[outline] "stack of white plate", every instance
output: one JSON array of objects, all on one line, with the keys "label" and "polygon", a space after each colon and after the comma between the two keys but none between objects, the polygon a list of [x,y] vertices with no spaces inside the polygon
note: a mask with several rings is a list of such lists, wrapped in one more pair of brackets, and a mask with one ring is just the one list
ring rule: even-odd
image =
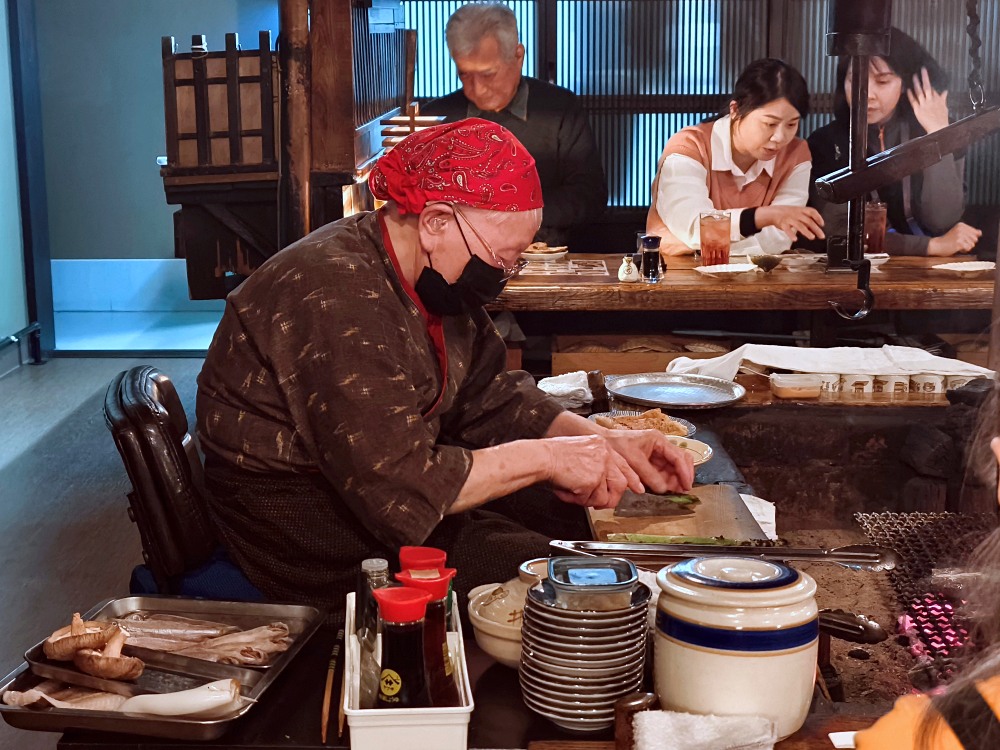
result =
[{"label": "stack of white plate", "polygon": [[639,689],[642,683],[648,630],[647,607],[651,594],[649,587],[639,582],[634,590],[629,608],[606,611],[561,609],[554,606],[554,596],[550,586],[529,590],[523,615],[521,657],[519,673],[524,702],[534,711],[564,728],[575,731],[596,731],[612,725],[614,721],[614,704],[620,698]]}]

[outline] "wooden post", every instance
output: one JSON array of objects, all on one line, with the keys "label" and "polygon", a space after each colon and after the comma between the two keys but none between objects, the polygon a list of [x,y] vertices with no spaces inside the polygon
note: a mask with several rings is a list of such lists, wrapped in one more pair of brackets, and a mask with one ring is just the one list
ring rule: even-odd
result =
[{"label": "wooden post", "polygon": [[355,167],[355,123],[354,40],[352,21],[353,4],[351,0],[314,0],[312,5],[310,34],[312,71],[311,129],[312,139],[312,167],[314,172],[354,173]]},{"label": "wooden post", "polygon": [[[404,38],[404,64],[403,99],[401,106],[401,110],[412,117],[420,114],[414,100],[416,58],[417,60],[417,30],[403,30]],[[411,119],[411,133],[415,125]]]},{"label": "wooden post", "polygon": [[167,165],[176,166],[179,161],[179,150],[177,112],[177,95],[175,85],[175,62],[173,58],[175,51],[174,37],[165,36],[161,38],[161,53],[163,64],[165,127],[167,158]]},{"label": "wooden post", "polygon": [[242,142],[242,125],[241,102],[239,77],[240,73],[239,48],[239,42],[237,33],[227,33],[225,37],[226,55],[227,105],[230,156],[229,161],[233,164],[243,163]]},{"label": "wooden post", "polygon": [[280,29],[279,58],[282,74],[281,89],[281,177],[279,221],[279,241],[282,248],[302,237],[310,231],[309,203],[311,150],[309,104],[310,85],[309,52],[309,0],[279,0],[279,25]]}]

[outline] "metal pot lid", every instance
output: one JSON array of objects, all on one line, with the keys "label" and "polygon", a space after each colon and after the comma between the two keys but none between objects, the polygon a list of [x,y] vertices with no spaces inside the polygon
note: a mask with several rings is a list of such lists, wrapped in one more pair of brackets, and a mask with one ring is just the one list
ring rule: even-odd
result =
[{"label": "metal pot lid", "polygon": [[746,392],[742,385],[727,380],[708,376],[676,374],[657,372],[627,375],[607,376],[605,380],[607,392],[617,399],[647,406],[696,409],[720,407],[736,402],[744,396]]}]

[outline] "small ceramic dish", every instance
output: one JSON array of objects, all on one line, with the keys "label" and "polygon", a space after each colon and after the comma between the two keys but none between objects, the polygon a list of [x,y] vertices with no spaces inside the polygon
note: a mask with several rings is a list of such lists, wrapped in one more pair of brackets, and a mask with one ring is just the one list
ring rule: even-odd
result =
[{"label": "small ceramic dish", "polygon": [[780,256],[782,260],[781,267],[791,272],[800,272],[808,269],[814,266],[823,256],[819,254],[809,253],[791,253]]},{"label": "small ceramic dish", "polygon": [[558,260],[565,257],[568,253],[568,250],[555,253],[546,253],[542,254],[530,253],[523,253],[521,257],[530,262],[541,262]]},{"label": "small ceramic dish", "polygon": [[691,453],[694,462],[694,466],[698,466],[707,462],[712,458],[713,452],[712,448],[704,442],[687,437],[667,436],[667,439],[675,445]]},{"label": "small ceramic dish", "polygon": [[887,253],[865,253],[864,258],[870,262],[872,268],[877,268],[883,265],[889,261],[891,256]]},{"label": "small ceramic dish", "polygon": [[963,277],[969,277],[984,276],[995,271],[995,262],[991,261],[967,261],[965,262],[951,262],[932,266],[932,269],[959,275]]},{"label": "small ceramic dish", "polygon": [[757,266],[751,263],[739,263],[737,264],[724,264],[705,266],[697,266],[693,269],[702,275],[721,280],[745,280],[750,278],[757,273],[763,273]]}]

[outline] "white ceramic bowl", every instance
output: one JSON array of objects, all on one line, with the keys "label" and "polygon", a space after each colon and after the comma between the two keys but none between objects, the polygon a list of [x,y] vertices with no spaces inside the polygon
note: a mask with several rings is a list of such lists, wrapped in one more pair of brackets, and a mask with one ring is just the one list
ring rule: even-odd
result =
[{"label": "white ceramic bowl", "polygon": [[869,261],[872,268],[876,268],[890,261],[891,256],[887,253],[866,253],[863,257]]},{"label": "white ceramic bowl", "polygon": [[483,616],[481,612],[484,603],[490,596],[493,589],[489,588],[485,591],[481,591],[470,599],[468,611],[478,645],[489,655],[501,664],[516,669],[520,661],[521,645],[521,634],[520,621],[515,625],[499,622]]},{"label": "white ceramic bowl", "polygon": [[808,269],[814,266],[822,257],[820,254],[806,253],[795,253],[791,254],[786,254],[781,256],[782,259],[781,266],[791,272],[800,272]]}]

